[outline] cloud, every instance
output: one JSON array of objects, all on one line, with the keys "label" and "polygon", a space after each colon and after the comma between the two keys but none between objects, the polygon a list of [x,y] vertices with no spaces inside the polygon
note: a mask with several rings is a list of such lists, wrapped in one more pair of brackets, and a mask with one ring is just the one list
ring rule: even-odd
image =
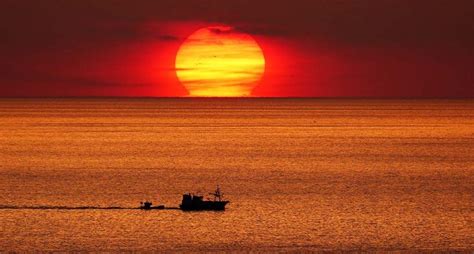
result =
[{"label": "cloud", "polygon": [[248,24],[246,25],[240,25],[235,27],[235,30],[240,32],[247,33],[253,35],[274,36],[283,36],[289,33],[285,31],[285,30],[278,26],[266,25],[252,25]]},{"label": "cloud", "polygon": [[211,33],[218,34],[231,34],[236,32],[233,27],[212,27],[208,29]]},{"label": "cloud", "polygon": [[63,86],[84,87],[96,87],[100,88],[113,87],[142,87],[153,86],[156,85],[151,83],[137,82],[125,82],[109,80],[100,79],[100,78],[76,76],[70,76],[62,74],[55,74],[51,72],[43,71],[36,71],[28,70],[28,72],[12,68],[8,68],[7,66],[0,66],[3,67],[0,72],[1,80],[5,83],[11,84],[26,83],[49,83],[60,84]]},{"label": "cloud", "polygon": [[[263,0],[254,1],[246,0],[189,0],[185,1],[167,0],[154,1],[138,0],[132,2],[124,0],[72,0],[66,1],[44,0],[2,0],[0,4],[0,29],[9,45],[28,44],[34,45],[43,42],[44,46],[58,40],[85,41],[152,38],[171,41],[179,38],[171,34],[164,34],[163,37],[140,33],[137,28],[145,22],[158,22],[193,21],[214,24],[227,24],[233,26],[238,30],[257,35],[323,39],[342,44],[374,45],[393,44],[425,44],[446,43],[468,45],[474,44],[474,0],[435,0],[428,3],[424,0],[400,1],[386,0],[336,1],[314,0],[297,0],[292,2]],[[103,23],[121,24],[115,27],[100,27]],[[216,33],[232,32],[215,28]]]},{"label": "cloud", "polygon": [[157,35],[155,38],[162,41],[178,41],[182,38],[173,35],[163,34],[161,35]]},{"label": "cloud", "polygon": [[242,24],[238,25],[233,26],[235,27],[213,27],[209,28],[210,32],[214,33],[215,34],[224,34],[241,33],[245,33],[253,35],[276,36],[281,36],[287,34],[284,30],[280,29],[277,28],[279,27],[269,25],[251,24],[240,25]]}]

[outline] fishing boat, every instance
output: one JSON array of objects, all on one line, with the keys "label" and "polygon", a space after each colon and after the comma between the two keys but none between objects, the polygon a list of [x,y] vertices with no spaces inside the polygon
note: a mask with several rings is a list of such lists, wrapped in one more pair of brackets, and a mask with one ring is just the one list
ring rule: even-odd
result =
[{"label": "fishing boat", "polygon": [[181,210],[186,211],[224,211],[226,205],[230,202],[223,199],[223,196],[218,185],[214,193],[208,193],[214,198],[212,199],[204,200],[204,197],[201,195],[196,195],[191,193],[187,193],[183,194],[182,202],[179,206]]},{"label": "fishing boat", "polygon": [[153,203],[149,201],[144,201],[146,202],[140,202],[140,206],[139,209],[146,210],[160,210],[165,209],[165,206],[163,205],[153,206]]}]

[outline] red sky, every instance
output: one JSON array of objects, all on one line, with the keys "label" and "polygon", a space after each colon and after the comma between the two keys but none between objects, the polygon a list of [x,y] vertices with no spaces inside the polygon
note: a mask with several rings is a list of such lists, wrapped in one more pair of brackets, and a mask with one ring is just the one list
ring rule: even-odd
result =
[{"label": "red sky", "polygon": [[179,46],[188,35],[202,27],[219,24],[227,24],[252,35],[262,47],[267,61],[267,69],[264,78],[254,91],[255,96],[311,96],[444,97],[474,97],[474,0],[407,0],[305,0],[285,1],[255,0],[137,0],[133,1],[123,0],[1,0],[0,5],[0,96],[186,96],[186,91],[176,78],[174,67],[174,58]]}]

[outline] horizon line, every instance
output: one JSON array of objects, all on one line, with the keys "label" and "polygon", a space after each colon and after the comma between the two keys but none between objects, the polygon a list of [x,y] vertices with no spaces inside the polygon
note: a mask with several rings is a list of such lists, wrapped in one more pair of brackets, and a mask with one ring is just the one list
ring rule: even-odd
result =
[{"label": "horizon line", "polygon": [[474,99],[474,97],[459,97],[449,96],[445,97],[441,96],[248,96],[236,97],[228,96],[230,97],[212,96],[145,96],[0,96],[0,99],[323,99],[374,99],[372,100],[383,99],[389,100],[392,99],[404,99],[408,100],[423,99],[429,100],[430,99],[462,99],[467,100]]}]

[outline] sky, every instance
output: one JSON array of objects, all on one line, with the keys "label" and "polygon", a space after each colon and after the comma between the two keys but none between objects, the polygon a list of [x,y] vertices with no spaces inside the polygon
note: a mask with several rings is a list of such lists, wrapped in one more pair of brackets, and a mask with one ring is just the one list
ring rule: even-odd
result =
[{"label": "sky", "polygon": [[0,5],[0,97],[68,96],[185,96],[189,94],[185,87],[179,82],[174,65],[177,51],[186,38],[200,28],[218,25],[225,25],[252,36],[262,48],[266,61],[265,74],[253,91],[252,96],[301,97],[474,97],[474,0],[409,0],[299,0],[287,1],[265,0],[100,0],[1,0]]}]

